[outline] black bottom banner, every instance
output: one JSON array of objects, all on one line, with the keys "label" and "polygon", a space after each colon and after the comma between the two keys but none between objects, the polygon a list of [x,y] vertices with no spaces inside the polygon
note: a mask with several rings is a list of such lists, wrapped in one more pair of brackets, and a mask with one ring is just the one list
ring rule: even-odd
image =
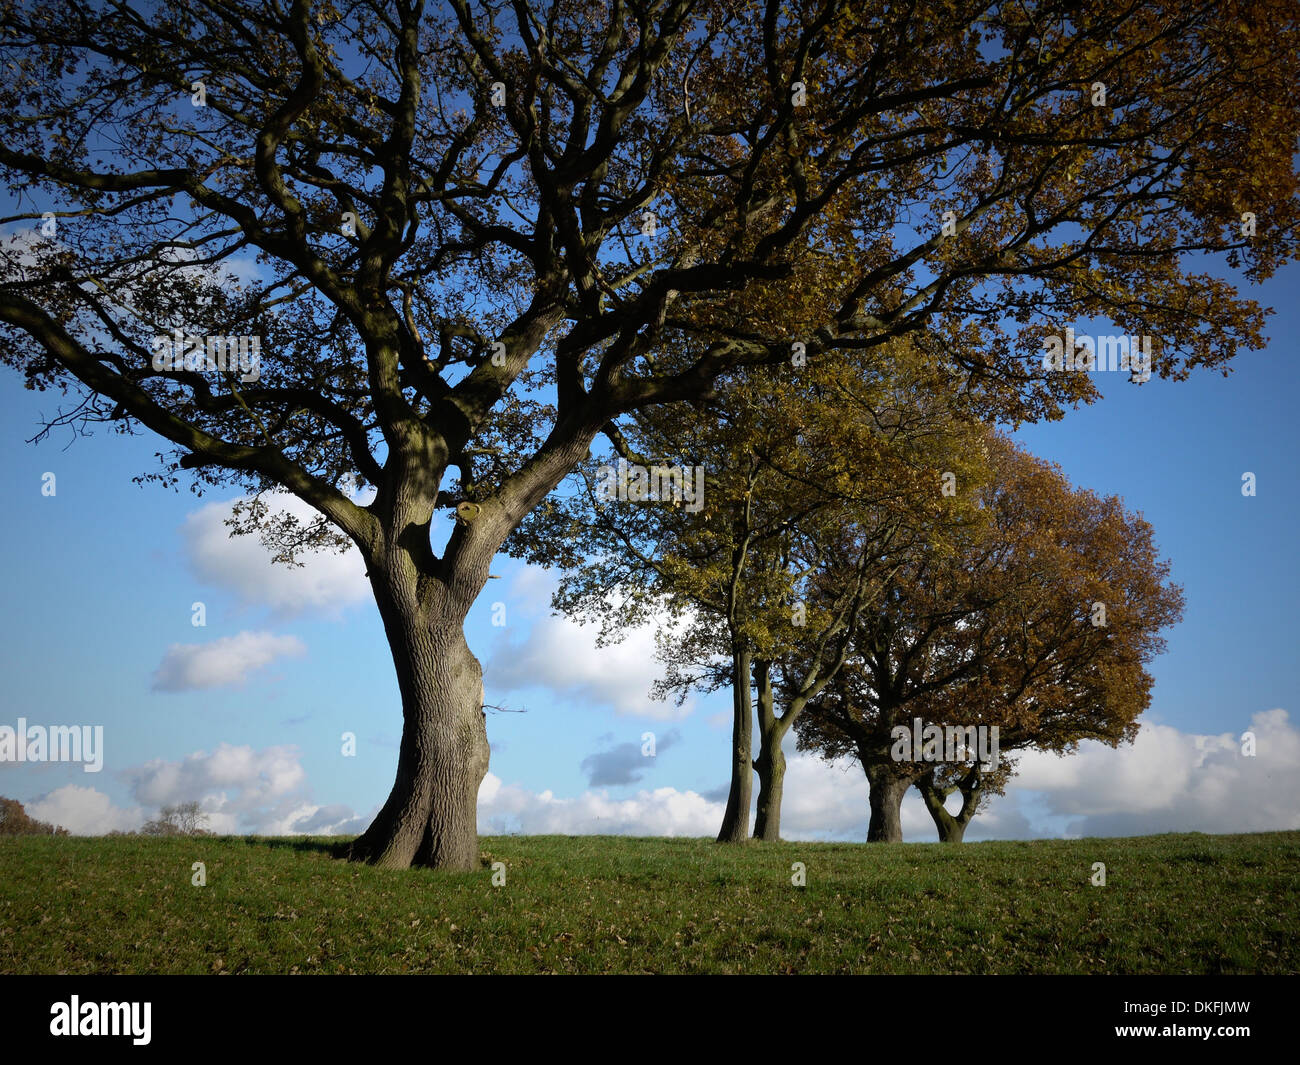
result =
[{"label": "black bottom banner", "polygon": [[[521,977],[474,981],[456,977],[315,977],[52,976],[0,978],[8,1045],[54,1053],[59,1059],[93,1058],[113,1043],[127,1053],[183,1052],[322,1051],[330,1053],[405,1041],[453,1053],[537,1050],[620,1029],[651,1035],[661,1029],[676,1043],[687,1033],[696,1053],[712,1049],[709,1032],[718,1031],[718,1049],[738,1049],[733,1035],[721,1040],[720,1008],[753,983],[727,985],[709,978],[658,979],[622,981],[578,977],[581,988],[524,986]],[[1033,977],[879,976],[841,979],[833,990],[824,980],[796,981],[756,992],[761,998],[740,1007],[742,1015],[762,1010],[764,998],[781,1005],[784,1037],[761,1037],[768,1049],[823,1047],[835,1024],[827,1014],[828,1003],[853,1007],[847,1016],[864,1020],[881,1036],[897,1025],[889,1044],[935,1039],[951,1047],[1091,1050],[1127,1047],[1133,1052],[1247,1054],[1280,1045],[1293,1028],[1296,977]],[[431,1044],[431,1030],[444,1024],[448,1030]]]}]

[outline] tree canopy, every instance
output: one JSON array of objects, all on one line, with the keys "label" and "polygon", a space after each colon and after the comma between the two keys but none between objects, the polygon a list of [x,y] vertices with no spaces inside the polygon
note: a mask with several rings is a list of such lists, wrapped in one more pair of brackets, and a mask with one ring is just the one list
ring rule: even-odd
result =
[{"label": "tree canopy", "polygon": [[[1149,704],[1152,678],[1144,666],[1165,647],[1161,632],[1181,619],[1182,590],[1168,580],[1170,565],[1158,557],[1151,526],[1116,500],[1071,487],[1056,467],[1031,457],[999,435],[989,435],[990,478],[970,487],[979,519],[957,527],[949,545],[912,552],[901,562],[877,609],[859,619],[851,656],[835,682],[798,722],[800,745],[832,756],[851,755],[859,760],[872,782],[872,838],[898,838],[897,805],[909,784],[922,781],[928,798],[957,781],[934,778],[935,765],[915,751],[900,761],[893,729],[923,725],[998,727],[1000,750],[1072,751],[1083,738],[1115,745],[1135,737],[1138,717]],[[1005,769],[987,782],[996,790],[1005,779]],[[969,798],[980,784],[977,776],[963,788]]]}]

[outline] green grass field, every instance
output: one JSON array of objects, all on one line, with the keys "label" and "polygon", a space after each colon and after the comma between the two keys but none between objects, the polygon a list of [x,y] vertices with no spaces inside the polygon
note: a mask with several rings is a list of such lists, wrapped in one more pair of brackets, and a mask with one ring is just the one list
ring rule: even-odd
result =
[{"label": "green grass field", "polygon": [[[332,840],[247,838],[0,838],[0,973],[1164,973],[1300,973],[1300,831],[1235,836],[1175,835],[1126,839],[977,843],[958,846],[785,843],[724,847],[705,840],[607,837],[487,837],[480,844],[484,862],[505,862],[506,884],[494,888],[491,867],[473,874],[380,871],[331,858]],[[1105,862],[1107,886],[1091,885],[1093,862]],[[193,887],[191,865],[205,862],[207,885]],[[795,861],[806,866],[806,888],[791,885]]]}]

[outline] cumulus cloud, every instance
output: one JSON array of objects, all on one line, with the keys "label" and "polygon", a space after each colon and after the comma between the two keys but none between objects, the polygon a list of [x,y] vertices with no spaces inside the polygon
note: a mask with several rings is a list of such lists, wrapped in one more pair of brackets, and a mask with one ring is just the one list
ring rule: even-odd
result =
[{"label": "cumulus cloud", "polygon": [[544,688],[557,698],[612,708],[619,716],[637,716],[659,720],[679,720],[691,714],[695,701],[689,698],[679,707],[674,700],[652,701],[649,692],[653,683],[664,675],[664,665],[656,659],[655,626],[649,625],[630,630],[623,642],[605,647],[596,647],[597,630],[562,617],[545,617],[534,622],[524,640],[496,649],[489,661],[486,677],[491,689],[509,692],[532,688]]},{"label": "cumulus cloud", "polygon": [[221,638],[206,644],[174,644],[169,647],[153,678],[152,689],[160,691],[180,691],[241,685],[251,672],[267,665],[280,656],[302,657],[306,652],[306,645],[295,636],[276,636],[268,632],[245,631],[236,635]]},{"label": "cumulus cloud", "polygon": [[[1250,722],[1257,752],[1253,757],[1242,754],[1241,734],[1206,735],[1184,732],[1167,725],[1143,725],[1133,746],[1115,748],[1094,742],[1083,742],[1075,754],[1063,757],[1035,751],[1020,755],[1019,775],[970,822],[967,840],[1040,838],[1046,836],[1131,836],[1173,832],[1236,833],[1300,828],[1300,734],[1282,709],[1257,713]],[[864,840],[869,819],[867,783],[859,766],[850,759],[829,766],[814,755],[789,752],[782,817],[782,835],[789,839]],[[920,842],[938,839],[934,824],[915,789],[908,790],[901,809],[904,840]],[[956,812],[961,796],[954,794],[947,804]]]},{"label": "cumulus cloud", "polygon": [[162,807],[196,800],[208,818],[206,829],[218,834],[288,835],[345,835],[361,833],[371,820],[342,804],[321,805],[313,801],[297,747],[277,746],[257,750],[247,745],[222,744],[212,751],[197,751],[175,762],[159,759],[125,771],[138,810],[148,809],[152,818]]},{"label": "cumulus cloud", "polygon": [[131,831],[139,828],[147,818],[144,810],[138,806],[128,808],[116,807],[108,795],[90,787],[66,785],[24,805],[29,816],[65,828],[73,835],[103,835],[113,831]]},{"label": "cumulus cloud", "polygon": [[261,834],[360,835],[368,826],[373,817],[359,815],[343,803],[323,806],[313,806],[305,804],[290,813],[286,821],[287,826],[282,833],[265,831]]},{"label": "cumulus cloud", "polygon": [[651,700],[650,687],[664,676],[667,668],[659,658],[656,634],[662,624],[670,624],[666,616],[625,631],[621,642],[598,647],[599,625],[584,625],[564,617],[547,613],[557,581],[552,572],[536,567],[519,567],[511,577],[509,596],[513,631],[518,631],[520,618],[528,624],[527,633],[521,637],[498,645],[486,662],[485,682],[489,691],[510,692],[540,688],[559,700],[612,709],[618,716],[636,716],[656,720],[677,721],[691,715],[696,701],[689,696],[679,707],[674,696],[667,700]]},{"label": "cumulus cloud", "polygon": [[603,792],[588,791],[575,798],[557,798],[549,789],[539,793],[507,784],[489,772],[479,790],[478,829],[485,834],[564,834],[568,835],[705,836],[716,834],[725,804],[708,800],[694,791],[680,791],[669,786],[639,793],[629,798],[613,799]]},{"label": "cumulus cloud", "polygon": [[627,785],[639,782],[644,773],[655,766],[655,761],[661,753],[680,741],[680,733],[674,729],[661,738],[655,738],[654,756],[646,755],[644,743],[624,742],[604,751],[596,752],[584,758],[580,765],[582,771],[588,775],[589,784],[594,787]]},{"label": "cumulus cloud", "polygon": [[551,597],[557,587],[557,579],[554,572],[540,566],[519,564],[513,567],[513,571],[510,577],[510,598],[516,609],[530,616],[541,616],[547,614],[550,610]]},{"label": "cumulus cloud", "polygon": [[[360,554],[351,544],[345,552],[323,551],[302,552],[299,557],[302,567],[271,562],[274,552],[263,545],[256,534],[234,536],[225,524],[235,500],[209,504],[188,516],[180,531],[191,569],[205,584],[233,591],[244,605],[267,606],[282,618],[306,612],[337,614],[342,608],[369,599],[371,593]],[[316,519],[316,510],[292,495],[280,493],[265,497],[273,513],[286,512],[305,524]]]},{"label": "cumulus cloud", "polygon": [[223,809],[241,811],[263,807],[301,788],[307,779],[294,746],[275,746],[258,751],[247,745],[239,746],[223,743],[213,752],[196,752],[179,761],[154,760],[142,766],[126,771],[135,798],[144,805],[160,806],[201,799],[220,804]]},{"label": "cumulus cloud", "polygon": [[[787,765],[784,783],[781,823],[781,838],[792,840],[865,842],[870,821],[869,790],[865,774],[855,759],[847,758],[828,763],[815,753],[794,751],[786,747]],[[899,810],[904,838],[908,841],[923,841],[937,838],[937,833],[918,793],[909,789]],[[753,790],[757,799],[757,779]]]},{"label": "cumulus cloud", "polygon": [[[1008,789],[1008,797],[994,797],[987,808],[981,809],[970,823],[964,836],[966,841],[1025,839],[1055,837],[1059,834],[1033,821],[1017,803],[1017,797]],[[938,839],[937,831],[917,792],[913,790],[907,794],[915,809],[917,820],[924,822],[925,830],[919,830],[915,836],[905,834],[905,838],[921,841]],[[954,793],[946,802],[950,812],[957,814],[961,804],[961,794]],[[905,800],[904,811],[905,825],[907,805]]]},{"label": "cumulus cloud", "polygon": [[[601,834],[713,838],[725,813],[727,785],[701,792],[668,787],[639,791],[633,796],[616,800],[603,790],[589,790],[571,799],[558,797],[549,789],[540,793],[506,784],[490,772],[479,789],[479,829],[486,834]],[[813,754],[799,753],[788,756],[781,836],[793,840],[865,840],[869,816],[865,776],[855,762],[828,764]],[[922,838],[925,831],[933,838],[932,824],[919,798],[903,803],[905,838]],[[613,751],[631,748],[642,762],[639,746],[624,743]]]},{"label": "cumulus cloud", "polygon": [[43,265],[42,260],[66,250],[66,246],[55,237],[45,237],[41,231],[41,222],[31,226],[0,235],[0,280],[11,282],[26,281],[38,276],[41,272],[31,268]]},{"label": "cumulus cloud", "polygon": [[24,805],[31,816],[63,826],[75,835],[101,835],[113,830],[136,831],[148,820],[157,817],[162,807],[196,800],[207,817],[206,829],[218,834],[289,835],[355,835],[365,830],[374,814],[362,815],[343,804],[320,804],[313,801],[299,752],[294,746],[276,746],[258,750],[249,746],[224,743],[211,751],[198,751],[176,761],[157,759],[121,773],[130,786],[133,805],[117,806],[105,792],[69,784]]},{"label": "cumulus cloud", "polygon": [[[178,761],[156,760],[126,772],[136,805],[116,808],[107,795],[90,788],[66,786],[26,806],[32,815],[64,826],[75,834],[93,835],[138,828],[163,806],[196,800],[208,816],[207,829],[220,834],[293,835],[349,835],[363,832],[373,815],[359,815],[344,804],[322,805],[311,802],[297,750],[290,746],[262,749],[224,744],[212,752],[196,752]],[[598,788],[567,798],[506,784],[489,772],[479,791],[478,829],[485,834],[596,834],[708,838],[716,835],[725,809],[726,787],[706,794],[665,786],[617,799]],[[812,755],[797,755],[789,761],[782,834],[789,839],[864,839],[867,821],[865,779],[856,765],[828,765]],[[910,819],[905,804],[904,817],[908,834],[930,824],[918,801]],[[677,741],[665,736],[658,749]]]},{"label": "cumulus cloud", "polygon": [[[855,761],[844,759],[830,764],[813,753],[788,754],[781,814],[782,838],[816,840],[865,840],[869,817],[868,790],[865,774]],[[758,790],[755,778],[755,799]]]},{"label": "cumulus cloud", "polygon": [[[1300,828],[1300,734],[1282,709],[1254,715],[1255,757],[1242,755],[1239,735],[1196,736],[1165,725],[1144,726],[1134,747],[1117,749],[1089,743],[1068,759],[1028,752],[1021,758],[1022,775],[970,825],[968,840],[1044,836],[1043,817],[1067,820],[1069,836],[1141,835],[1171,831],[1242,832]],[[371,821],[346,806],[314,803],[295,747],[254,748],[224,744],[212,752],[197,752],[177,761],[157,760],[127,772],[135,805],[119,808],[96,789],[69,784],[25,805],[31,815],[83,835],[136,828],[162,806],[196,799],[209,815],[209,828],[219,833],[356,835]],[[479,791],[478,825],[483,834],[596,834],[713,837],[722,821],[726,786],[701,792],[664,785],[617,799],[597,785],[573,798],[508,784],[489,772]],[[864,840],[869,817],[867,784],[860,768],[849,759],[830,765],[811,753],[790,751],[788,757],[781,834],[791,840]],[[934,841],[935,829],[916,792],[910,791],[901,808],[905,840]],[[593,780],[627,769],[628,743],[598,754],[616,756],[587,767]],[[678,741],[672,733],[659,742],[659,750]]]},{"label": "cumulus cloud", "polygon": [[1133,746],[1114,749],[1092,742],[1083,743],[1076,754],[1063,758],[1034,751],[1022,756],[1019,776],[1008,790],[1008,797],[1024,791],[1041,797],[1049,814],[1069,817],[1068,836],[1123,836],[1195,831],[1221,833],[1300,829],[1300,735],[1284,709],[1274,709],[1254,714],[1249,729],[1255,736],[1255,756],[1243,755],[1241,734],[1202,735],[1185,733],[1167,725],[1143,725]]},{"label": "cumulus cloud", "polygon": [[[207,816],[204,829],[219,835],[308,835],[319,836],[360,834],[369,824],[374,815],[358,815],[351,808],[341,804],[323,806],[304,801],[277,804],[274,809],[233,812],[210,800],[199,803]],[[91,788],[66,786],[24,806],[29,815],[66,828],[72,835],[95,836],[114,831],[138,831],[146,822],[158,816],[159,810],[116,806],[108,795]]]}]

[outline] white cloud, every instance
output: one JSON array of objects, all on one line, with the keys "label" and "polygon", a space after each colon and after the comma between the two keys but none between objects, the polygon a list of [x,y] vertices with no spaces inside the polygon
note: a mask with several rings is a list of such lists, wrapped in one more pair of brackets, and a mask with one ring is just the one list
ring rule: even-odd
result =
[{"label": "white cloud", "polygon": [[158,816],[162,807],[196,800],[207,817],[206,829],[218,834],[289,835],[357,835],[366,828],[376,811],[362,816],[343,804],[322,805],[311,801],[306,775],[295,746],[278,746],[257,750],[245,745],[220,744],[214,751],[197,751],[177,761],[156,760],[123,772],[130,784],[134,806],[116,806],[110,796],[92,788],[67,785],[24,805],[29,815],[67,828],[73,835],[101,835],[113,830],[132,831]]},{"label": "white cloud", "polygon": [[[781,816],[781,835],[783,839],[865,842],[870,820],[869,790],[865,774],[856,760],[846,757],[830,764],[814,753],[795,751],[786,746],[787,762]],[[917,792],[913,788],[906,793],[900,810],[903,838],[907,841],[926,841],[938,838],[933,822]],[[754,778],[754,797],[757,802],[758,780]]]},{"label": "white cloud", "polygon": [[264,835],[360,835],[369,825],[378,809],[368,816],[358,814],[346,805],[338,804],[320,806],[309,803],[303,803],[285,814],[278,822],[270,821],[264,822],[258,833]]},{"label": "white cloud", "polygon": [[[1077,753],[1064,757],[1032,751],[1020,755],[1019,774],[970,822],[965,839],[1022,839],[1065,834],[1069,837],[1146,835],[1167,832],[1239,833],[1300,828],[1300,734],[1282,709],[1256,713],[1249,728],[1256,734],[1256,756],[1242,756],[1240,734],[1203,735],[1183,732],[1168,725],[1143,725],[1134,745],[1117,749],[1095,742],[1082,742]],[[782,818],[782,836],[791,839],[864,839],[869,818],[865,776],[854,760],[828,765],[813,754],[789,752]],[[934,841],[938,833],[917,791],[908,790],[901,811],[905,841]],[[961,800],[956,794],[948,802],[955,809]]]},{"label": "white cloud", "polygon": [[[27,227],[0,235],[0,279],[11,282],[34,279],[45,275],[49,268],[48,259],[69,249],[59,236],[59,228],[76,221],[64,218],[42,219]],[[178,264],[170,273],[174,276],[199,284],[214,284],[229,291],[247,286],[264,275],[255,255],[233,255],[219,263],[197,262],[201,252],[195,248],[169,247],[163,250],[159,261]],[[99,278],[111,290],[113,304],[139,312],[139,282],[133,279],[137,268],[128,265],[118,272],[107,266]],[[159,323],[158,327],[162,333],[181,322]],[[43,230],[50,221],[55,225],[55,234],[47,236]],[[84,320],[93,328],[98,327],[99,322],[87,313]],[[94,291],[89,281],[81,283],[85,290]]]},{"label": "white cloud", "polygon": [[[244,605],[268,606],[281,617],[310,612],[338,613],[342,608],[371,598],[371,591],[360,554],[352,544],[344,552],[318,551],[300,553],[301,567],[271,562],[274,552],[263,545],[256,533],[232,537],[230,528],[224,524],[235,501],[208,504],[187,517],[180,532],[192,571],[205,583],[234,592]],[[294,496],[281,493],[264,497],[273,512],[286,512],[305,524],[316,519],[318,512]]]},{"label": "white cloud", "polygon": [[[506,784],[490,772],[479,790],[478,829],[485,834],[602,834],[712,838],[718,833],[725,810],[725,798],[708,798],[694,791],[665,787],[642,791],[623,799],[611,798],[605,789],[590,789],[573,798],[559,798],[549,789],[539,793]],[[867,779],[855,762],[826,763],[814,754],[800,753],[788,756],[782,819],[782,838],[794,840],[865,840],[869,817]],[[905,838],[935,838],[932,823],[919,798],[909,796],[902,809]]]},{"label": "white cloud", "polygon": [[[811,753],[799,753],[792,756],[788,753],[781,814],[782,837],[790,839],[833,839],[865,841],[869,820],[868,789],[865,775],[856,761],[844,759],[832,764]],[[757,800],[758,782],[755,776],[754,791]]]},{"label": "white cloud", "polygon": [[651,700],[650,687],[665,675],[665,665],[657,658],[656,632],[662,622],[657,619],[627,631],[619,643],[598,647],[599,625],[582,625],[563,616],[545,614],[556,580],[542,569],[521,567],[512,578],[509,595],[514,618],[532,619],[526,637],[495,648],[484,671],[488,691],[512,692],[530,688],[543,688],[559,699],[612,708],[619,716],[638,716],[656,720],[679,721],[694,710],[695,700],[690,696],[679,707],[674,696],[662,701]]},{"label": "white cloud", "polygon": [[1019,775],[1008,789],[1008,800],[1018,793],[1031,793],[1045,801],[1048,814],[1073,818],[1068,827],[1069,836],[1122,836],[1194,831],[1224,833],[1300,829],[1300,735],[1283,709],[1274,709],[1254,714],[1250,727],[1256,737],[1256,756],[1243,756],[1239,734],[1202,735],[1185,733],[1167,725],[1143,725],[1133,746],[1113,749],[1092,741],[1082,744],[1076,754],[1065,758],[1029,751],[1021,759]]},{"label": "white cloud", "polygon": [[115,806],[109,796],[93,788],[73,785],[65,785],[36,800],[24,804],[28,816],[65,828],[73,835],[104,835],[111,831],[129,831],[139,828],[147,818],[141,807],[122,808]]},{"label": "white cloud", "polygon": [[30,280],[41,275],[41,270],[34,270],[33,267],[45,267],[43,260],[65,250],[66,246],[55,237],[45,237],[40,230],[42,222],[36,222],[32,226],[0,235],[0,281],[13,282]]},{"label": "white cloud", "polygon": [[307,781],[295,746],[278,746],[256,751],[250,746],[237,746],[223,743],[213,752],[196,752],[179,761],[154,760],[141,767],[126,771],[135,799],[144,805],[158,807],[199,800],[207,811],[234,814],[262,811],[301,791]]},{"label": "white cloud", "polygon": [[196,800],[209,818],[205,827],[216,834],[291,835],[360,834],[372,817],[359,815],[343,804],[321,805],[312,801],[298,750],[292,746],[278,746],[256,750],[246,745],[222,744],[213,751],[197,751],[178,761],[155,760],[123,774],[131,781],[133,798],[155,816],[160,807]]},{"label": "white cloud", "polygon": [[514,608],[520,612],[530,616],[539,616],[549,613],[551,597],[557,586],[557,579],[552,571],[540,566],[516,564],[509,578],[509,595]]},{"label": "white cloud", "polygon": [[621,643],[603,647],[596,646],[596,627],[581,625],[562,617],[545,617],[533,623],[524,641],[499,648],[491,656],[485,676],[489,689],[509,692],[533,687],[544,688],[560,700],[580,700],[591,705],[611,707],[619,716],[638,716],[658,720],[676,721],[687,717],[694,708],[694,699],[689,697],[680,708],[674,698],[654,702],[650,696],[651,685],[665,674],[664,664],[656,660],[655,630],[652,624],[630,630]]},{"label": "white cloud", "polygon": [[587,791],[575,798],[557,798],[549,789],[538,794],[503,782],[490,772],[479,789],[478,830],[485,834],[595,834],[653,836],[710,836],[716,834],[725,805],[706,799],[694,791],[682,791],[669,787],[641,791],[627,799],[612,799],[603,791]]},{"label": "white cloud", "polygon": [[[1140,835],[1171,831],[1242,832],[1300,828],[1300,735],[1283,710],[1269,710],[1253,717],[1257,756],[1243,757],[1238,735],[1200,736],[1161,725],[1144,726],[1134,747],[1117,749],[1087,743],[1070,759],[1032,753],[1022,756],[1022,776],[972,822],[966,838],[1029,838],[1043,834],[1041,816],[1069,819],[1069,835]],[[318,805],[311,800],[297,750],[291,747],[254,748],[225,744],[172,762],[158,760],[127,772],[136,805],[121,809],[95,789],[69,784],[25,805],[31,815],[83,835],[136,828],[161,806],[197,799],[210,817],[209,828],[222,833],[350,835],[362,831],[372,818],[340,805]],[[725,801],[669,786],[641,790],[625,798],[612,798],[606,790],[592,788],[570,799],[509,784],[489,772],[479,791],[478,825],[483,834],[607,834],[712,838],[721,823]],[[864,841],[869,815],[865,777],[853,761],[829,764],[808,752],[789,752],[781,833],[788,839]],[[915,790],[909,792],[901,810],[905,840],[932,841],[937,833]]]},{"label": "white cloud", "polygon": [[306,652],[306,645],[295,636],[276,636],[268,632],[245,631],[235,635],[218,639],[207,644],[174,644],[169,647],[154,676],[152,688],[161,691],[181,691],[243,684],[251,671],[266,666],[280,656],[302,657]]}]

